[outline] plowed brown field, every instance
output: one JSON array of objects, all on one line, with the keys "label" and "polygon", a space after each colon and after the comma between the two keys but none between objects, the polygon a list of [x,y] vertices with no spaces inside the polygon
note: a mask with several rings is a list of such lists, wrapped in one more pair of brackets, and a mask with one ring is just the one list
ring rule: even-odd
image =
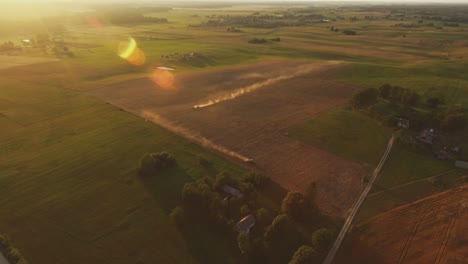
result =
[{"label": "plowed brown field", "polygon": [[[345,104],[357,88],[334,81],[327,80],[327,76],[344,65],[336,62],[322,63],[282,60],[267,60],[252,64],[176,75],[176,86],[171,89],[164,89],[147,79],[129,81],[91,91],[92,94],[130,112],[137,114],[193,141],[231,157],[244,162],[247,166],[255,167],[263,171],[284,187],[291,190],[304,190],[311,181],[316,181],[318,186],[318,204],[327,213],[338,216],[344,216],[361,190],[361,177],[365,169],[360,165],[309,145],[297,141],[287,136],[288,128],[312,118],[318,114]],[[193,109],[195,105],[203,104],[211,101],[216,103],[206,107]],[[249,159],[253,159],[254,165],[245,163]]]},{"label": "plowed brown field", "polygon": [[468,263],[468,184],[449,191],[443,192],[381,214],[372,219],[357,226],[350,237],[345,243],[335,263],[373,263],[378,264],[382,263],[409,264],[457,264]]}]

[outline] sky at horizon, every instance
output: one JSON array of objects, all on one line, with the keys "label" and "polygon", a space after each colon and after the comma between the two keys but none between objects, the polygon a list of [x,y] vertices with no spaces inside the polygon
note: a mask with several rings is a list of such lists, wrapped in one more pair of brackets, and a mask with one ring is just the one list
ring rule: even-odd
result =
[{"label": "sky at horizon", "polygon": [[3,3],[55,3],[67,3],[65,2],[74,3],[84,2],[103,3],[119,2],[140,3],[160,3],[183,2],[216,2],[220,3],[235,2],[251,3],[280,2],[286,3],[289,2],[307,2],[311,3],[316,2],[344,2],[381,3],[467,3],[468,5],[468,0],[169,0],[103,0],[0,0],[0,4]]}]

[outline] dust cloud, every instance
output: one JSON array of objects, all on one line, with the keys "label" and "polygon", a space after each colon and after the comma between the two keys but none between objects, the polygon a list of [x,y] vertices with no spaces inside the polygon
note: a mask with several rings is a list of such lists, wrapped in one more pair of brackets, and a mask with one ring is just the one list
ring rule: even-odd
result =
[{"label": "dust cloud", "polygon": [[282,81],[294,78],[311,72],[317,70],[317,66],[302,66],[302,68],[294,72],[295,73],[281,75],[277,77],[270,78],[266,80],[255,83],[235,90],[231,92],[209,100],[201,104],[193,105],[193,109],[197,109],[206,107],[214,105],[225,101],[232,100],[238,97],[252,92],[259,89],[276,83]]},{"label": "dust cloud", "polygon": [[170,131],[191,141],[204,147],[217,151],[226,155],[240,160],[244,162],[249,162],[252,160],[236,152],[230,150],[224,147],[213,142],[199,134],[181,126],[175,124],[154,113],[147,110],[143,110],[140,115],[147,120],[148,120],[159,125],[165,129]]}]

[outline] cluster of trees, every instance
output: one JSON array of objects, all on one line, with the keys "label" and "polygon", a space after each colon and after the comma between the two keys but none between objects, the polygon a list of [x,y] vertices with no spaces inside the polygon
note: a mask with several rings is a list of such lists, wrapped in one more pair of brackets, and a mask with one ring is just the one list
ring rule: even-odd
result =
[{"label": "cluster of trees", "polygon": [[229,32],[242,32],[242,30],[238,28],[234,27],[228,27],[227,30]]},{"label": "cluster of trees", "polygon": [[10,51],[18,49],[12,41],[7,41],[1,44],[0,45],[0,51]]},{"label": "cluster of trees", "polygon": [[255,44],[262,44],[266,43],[270,41],[275,42],[279,42],[282,40],[278,37],[276,38],[272,38],[268,40],[263,38],[254,38],[249,40],[248,43]]},{"label": "cluster of trees", "polygon": [[[253,212],[258,208],[257,196],[256,191],[264,187],[270,182],[269,178],[261,174],[255,173],[251,173],[239,180],[226,173],[221,173],[214,177],[204,177],[192,182],[186,183],[182,190],[182,204],[171,211],[171,218],[181,227],[187,227],[186,223],[195,222],[212,226],[217,227],[227,233],[234,234],[236,222],[242,217]],[[229,195],[223,189],[226,185],[240,191],[242,195]],[[257,210],[257,214],[261,217],[266,214],[267,209],[262,208]]]},{"label": "cluster of trees", "polygon": [[[321,260],[328,250],[335,236],[330,230],[323,228],[317,230],[310,235],[304,234],[304,228],[300,228],[301,225],[308,226],[317,221],[319,214],[314,202],[315,196],[315,184],[311,186],[305,194],[294,192],[289,192],[283,200],[279,214],[275,217],[274,210],[262,207],[257,199],[257,192],[268,185],[271,180],[262,174],[256,173],[251,173],[239,179],[222,172],[215,177],[205,177],[185,184],[182,191],[181,204],[171,211],[170,216],[182,232],[188,232],[192,229],[204,226],[216,232],[220,232],[229,239],[234,241],[237,236],[237,244],[246,263],[287,263],[296,264],[309,263]],[[255,225],[251,228],[249,233],[238,232],[236,225],[241,218],[250,214],[255,217]],[[241,195],[228,195],[223,188],[227,185],[238,190],[243,194]]]},{"label": "cluster of trees", "polygon": [[348,35],[357,35],[357,32],[353,30],[343,30],[343,34]]},{"label": "cluster of trees", "polygon": [[271,15],[269,14],[263,14],[263,15],[256,13],[249,15],[238,15],[234,16],[228,15],[214,15],[210,16],[210,19],[200,24],[199,26],[206,27],[228,27],[233,26],[257,28],[268,28],[287,27],[291,27],[309,25],[315,23],[320,23],[324,16],[317,14],[298,14],[288,12],[284,13]]},{"label": "cluster of trees", "polygon": [[415,91],[411,89],[409,89],[397,86],[393,86],[388,84],[385,84],[378,88],[378,93],[381,98],[393,101],[394,102],[398,102],[404,105],[415,106],[420,100],[421,96]]},{"label": "cluster of trees", "polygon": [[114,10],[106,13],[105,17],[106,15],[107,20],[114,24],[127,24],[158,23],[156,24],[168,23],[168,19],[164,18],[151,17],[145,16],[140,11],[134,10]]},{"label": "cluster of trees", "polygon": [[[392,86],[388,84],[385,84],[378,88],[379,89],[371,88],[365,89],[355,93],[350,103],[356,108],[366,108],[373,105],[378,102],[378,99],[381,98],[392,102],[401,104],[405,106],[415,106],[420,100],[421,96],[414,90],[401,87],[397,86]],[[430,98],[428,102],[432,102],[433,98]]]},{"label": "cluster of trees", "polygon": [[161,152],[159,153],[148,153],[143,156],[140,161],[139,174],[143,176],[156,176],[160,175],[163,171],[173,167],[177,166],[177,162],[175,158],[170,154],[166,152]]},{"label": "cluster of trees", "polygon": [[10,240],[6,237],[2,235],[0,235],[0,251],[5,257],[9,262],[11,264],[27,264],[29,263],[24,257],[18,249],[13,246]]},{"label": "cluster of trees", "polygon": [[[422,96],[414,90],[385,84],[377,89],[373,88],[364,89],[356,93],[351,100],[351,105],[357,109],[366,109],[377,104],[381,99],[391,103],[391,107],[395,110],[395,115],[391,117],[389,121],[393,122],[397,116],[405,116],[409,118],[411,122],[411,127],[418,129],[429,126],[433,127],[437,127],[451,132],[464,129],[467,123],[467,110],[459,106],[453,106],[449,107],[444,104],[444,100],[437,96],[431,96],[422,101]],[[414,109],[418,105],[428,110],[423,111],[418,111]]]},{"label": "cluster of trees", "polygon": [[243,234],[239,234],[238,239],[238,243],[242,253],[249,259],[251,263],[284,263],[297,264],[318,262],[324,257],[331,245],[334,237],[334,233],[325,228],[321,228],[312,233],[310,238],[304,232],[304,228],[317,221],[319,214],[314,202],[315,192],[315,185],[311,185],[305,195],[298,192],[289,192],[283,200],[280,213],[268,225],[264,220],[260,225],[260,232],[247,236]]},{"label": "cluster of trees", "polygon": [[71,57],[69,58],[75,57],[75,55],[67,46],[63,45],[54,45],[52,49],[52,51],[56,56],[60,58],[65,57]]},{"label": "cluster of trees", "polygon": [[[345,29],[347,30],[343,30],[342,33],[346,35],[357,35],[357,32],[356,31]],[[333,26],[331,26],[330,29],[330,31],[336,32],[340,32],[340,29],[337,28]]]}]

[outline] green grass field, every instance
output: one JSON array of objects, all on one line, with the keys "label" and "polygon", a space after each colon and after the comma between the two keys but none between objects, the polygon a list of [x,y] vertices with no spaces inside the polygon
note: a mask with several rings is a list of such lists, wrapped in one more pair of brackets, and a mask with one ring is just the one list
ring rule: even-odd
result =
[{"label": "green grass field", "polygon": [[385,149],[388,140],[391,135],[390,131],[381,126],[369,117],[359,112],[346,109],[339,109],[324,114],[312,120],[301,126],[291,129],[291,136],[307,143],[312,144],[346,158],[372,166],[376,165],[379,161],[381,155]]}]

